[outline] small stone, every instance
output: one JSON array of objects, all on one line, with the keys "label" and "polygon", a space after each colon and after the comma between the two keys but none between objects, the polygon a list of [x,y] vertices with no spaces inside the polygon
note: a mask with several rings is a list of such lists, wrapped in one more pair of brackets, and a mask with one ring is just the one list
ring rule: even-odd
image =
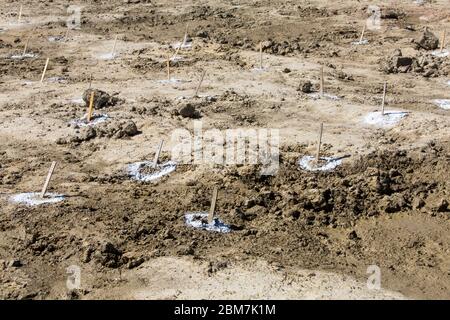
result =
[{"label": "small stone", "polygon": [[180,108],[178,112],[181,116],[188,118],[196,118],[198,115],[198,113],[195,108],[192,104],[188,103]]},{"label": "small stone", "polygon": [[426,29],[419,40],[417,42],[418,46],[426,50],[434,50],[438,48],[439,44],[439,40],[427,27]]},{"label": "small stone", "polygon": [[9,267],[13,267],[17,268],[22,266],[22,262],[18,259],[12,259],[11,262],[10,260],[8,265]]},{"label": "small stone", "polygon": [[124,134],[128,136],[133,136],[137,134],[138,134],[138,130],[136,124],[132,121],[131,120],[124,124],[123,130]]},{"label": "small stone", "polygon": [[312,92],[312,88],[313,86],[311,82],[310,81],[307,81],[300,83],[299,87],[299,91],[302,91],[304,93],[310,93]]},{"label": "small stone", "polygon": [[348,239],[353,240],[357,240],[358,238],[358,236],[355,230],[352,230],[348,235]]}]

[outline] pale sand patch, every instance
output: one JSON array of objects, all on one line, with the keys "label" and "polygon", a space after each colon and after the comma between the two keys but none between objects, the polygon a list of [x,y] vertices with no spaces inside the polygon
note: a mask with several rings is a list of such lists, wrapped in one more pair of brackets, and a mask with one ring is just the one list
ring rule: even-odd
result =
[{"label": "pale sand patch", "polygon": [[227,299],[327,299],[407,299],[402,294],[384,289],[369,289],[365,282],[355,280],[351,277],[329,272],[301,269],[280,271],[261,260],[231,263],[214,273],[208,273],[209,262],[198,262],[186,257],[159,257],[146,262],[136,269],[122,273],[123,284],[113,289],[102,290],[85,298],[132,299]]}]

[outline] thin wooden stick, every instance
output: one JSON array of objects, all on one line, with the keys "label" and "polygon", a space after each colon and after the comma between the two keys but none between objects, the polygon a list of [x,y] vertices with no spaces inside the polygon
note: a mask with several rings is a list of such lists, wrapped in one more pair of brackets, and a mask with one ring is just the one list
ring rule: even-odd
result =
[{"label": "thin wooden stick", "polygon": [[442,53],[444,49],[445,45],[446,35],[446,30],[444,30],[441,38],[441,43],[440,52]]},{"label": "thin wooden stick", "polygon": [[320,95],[323,96],[324,94],[324,68],[325,67],[321,66],[320,77]]},{"label": "thin wooden stick", "polygon": [[68,39],[68,35],[69,35],[70,28],[67,28],[66,32],[64,36],[64,38],[67,42]]},{"label": "thin wooden stick", "polygon": [[21,22],[22,13],[23,9],[23,5],[20,5],[20,7],[18,17],[18,24],[22,23]]},{"label": "thin wooden stick", "polygon": [[263,61],[262,46],[262,42],[260,42],[259,50],[260,52],[260,58],[259,56],[260,60],[259,58],[260,62],[260,68],[262,71],[263,67]]},{"label": "thin wooden stick", "polygon": [[115,56],[116,47],[117,43],[118,35],[116,35],[115,38],[113,47],[111,55],[112,58],[116,57]]},{"label": "thin wooden stick", "polygon": [[91,120],[93,112],[94,104],[94,97],[95,93],[96,92],[92,91],[90,97],[89,107],[88,109],[87,120],[88,124]]},{"label": "thin wooden stick", "polygon": [[194,97],[198,97],[198,93],[200,88],[205,76],[206,72],[206,70],[203,70],[202,72],[200,81],[197,87],[195,92]]},{"label": "thin wooden stick", "polygon": [[32,36],[32,34],[30,34],[26,41],[25,46],[23,51],[22,56],[25,56],[26,52],[28,48],[29,42]]},{"label": "thin wooden stick", "polygon": [[180,42],[180,44],[177,48],[174,54],[171,58],[171,60],[176,58],[177,55],[181,48],[182,44]]},{"label": "thin wooden stick", "polygon": [[163,145],[164,141],[165,140],[161,140],[158,147],[157,151],[156,151],[153,163],[153,168],[156,169],[157,167],[158,162]]},{"label": "thin wooden stick", "polygon": [[49,62],[49,58],[47,58],[46,62],[41,78],[40,83],[43,83],[45,76],[48,66]]},{"label": "thin wooden stick", "polygon": [[384,82],[384,87],[383,91],[382,104],[381,108],[382,110],[381,112],[382,114],[383,117],[385,113],[385,103],[387,88],[387,82]]},{"label": "thin wooden stick", "polygon": [[321,123],[320,128],[318,141],[316,157],[316,162],[319,162],[320,158],[320,153],[322,140],[323,128],[323,123]]},{"label": "thin wooden stick", "polygon": [[167,56],[167,76],[169,82],[171,78],[170,62],[170,56],[171,55]]},{"label": "thin wooden stick", "polygon": [[215,211],[216,204],[217,200],[218,192],[218,188],[216,187],[214,187],[213,194],[212,198],[211,205],[208,217],[208,224],[212,224],[213,222]]},{"label": "thin wooden stick", "polygon": [[189,24],[187,24],[186,27],[184,36],[182,44],[181,43],[180,47],[184,45],[186,45],[188,33],[188,28]]},{"label": "thin wooden stick", "polygon": [[46,179],[41,192],[40,197],[43,198],[44,198],[47,191],[48,187],[49,184],[54,171],[56,166],[57,162],[53,161],[50,168]]},{"label": "thin wooden stick", "polygon": [[362,43],[365,33],[366,29],[366,24],[364,24],[360,39],[360,41],[358,42]]},{"label": "thin wooden stick", "polygon": [[89,84],[89,88],[87,89],[91,89],[93,77],[92,73],[90,73]]}]

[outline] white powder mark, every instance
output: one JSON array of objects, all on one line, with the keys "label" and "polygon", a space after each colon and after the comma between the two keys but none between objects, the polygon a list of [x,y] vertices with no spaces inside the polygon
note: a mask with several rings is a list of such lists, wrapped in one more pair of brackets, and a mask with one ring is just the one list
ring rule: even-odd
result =
[{"label": "white powder mark", "polygon": [[364,122],[371,125],[386,126],[390,126],[394,125],[400,121],[400,120],[408,115],[408,112],[396,111],[389,111],[382,115],[381,112],[372,112],[366,115],[364,119]]},{"label": "white powder mark", "polygon": [[369,44],[369,40],[365,39],[361,40],[353,42],[352,41],[352,45],[365,45]]},{"label": "white powder mark", "polygon": [[325,93],[321,97],[320,93],[313,93],[308,95],[315,100],[323,98],[326,98],[332,100],[339,100],[341,99],[337,96]]},{"label": "white powder mark", "polygon": [[432,55],[438,57],[443,58],[449,56],[450,52],[447,50],[443,50],[442,52],[439,50],[432,52]]},{"label": "white powder mark", "polygon": [[192,42],[188,42],[184,43],[180,42],[176,42],[171,45],[173,49],[179,49],[177,48],[184,49],[191,49],[192,47]]},{"label": "white powder mark", "polygon": [[326,157],[320,157],[321,162],[325,162],[325,164],[318,166],[316,166],[315,161],[315,157],[311,156],[305,156],[301,158],[300,158],[298,162],[298,165],[303,169],[309,171],[327,171],[335,169],[338,166],[342,163],[342,159],[340,158]]},{"label": "white powder mark", "polygon": [[161,83],[167,83],[165,84],[174,83],[179,83],[184,82],[183,80],[174,78],[169,78],[171,79],[159,80],[156,82]]},{"label": "white powder mark", "polygon": [[434,102],[434,104],[438,106],[438,107],[443,109],[448,110],[450,109],[450,99],[436,99],[432,101]]},{"label": "white powder mark", "polygon": [[214,218],[212,223],[210,225],[207,221],[208,217],[208,212],[194,212],[190,213],[185,213],[185,223],[189,226],[199,229],[216,232],[225,233],[229,233],[231,230],[230,226],[224,223],[218,218]]},{"label": "white powder mark", "polygon": [[147,173],[142,173],[145,168],[153,168],[153,161],[144,161],[142,162],[138,162],[129,164],[127,168],[128,175],[133,179],[144,182],[148,182],[156,180],[175,171],[176,167],[176,163],[172,161],[167,162],[162,164],[158,164],[157,167],[158,171],[152,173],[146,174]]},{"label": "white powder mark", "polygon": [[105,53],[107,54],[102,54],[98,56],[99,59],[104,60],[113,60],[119,56],[120,55],[116,53],[112,54],[114,53]]},{"label": "white powder mark", "polygon": [[45,204],[56,203],[64,200],[65,197],[63,195],[51,193],[46,193],[46,196],[43,198],[40,197],[40,193],[22,193],[12,196],[10,199],[11,202],[24,204],[30,206],[35,206]]},{"label": "white powder mark", "polygon": [[109,118],[110,117],[106,114],[98,114],[94,113],[92,116],[91,121],[89,122],[87,122],[87,114],[86,114],[80,119],[76,119],[71,121],[70,123],[79,127],[94,126],[100,123],[107,121]]},{"label": "white powder mark", "polygon": [[33,58],[38,57],[38,55],[33,53],[25,53],[27,54],[13,55],[9,57],[12,59],[17,59],[19,60],[27,58]]}]

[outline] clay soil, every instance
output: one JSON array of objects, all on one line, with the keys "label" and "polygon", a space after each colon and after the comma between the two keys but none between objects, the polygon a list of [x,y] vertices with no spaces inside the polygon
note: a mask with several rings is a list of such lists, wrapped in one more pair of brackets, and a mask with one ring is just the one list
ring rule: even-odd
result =
[{"label": "clay soil", "polygon": [[[82,9],[80,30],[71,30],[63,41],[48,41],[49,36],[66,36],[67,1],[20,1],[24,8],[21,25],[16,25],[19,1],[0,1],[0,297],[5,299],[210,298],[391,298],[450,299],[450,112],[433,104],[433,99],[450,99],[450,57],[435,60],[439,70],[430,75],[416,71],[385,73],[380,66],[397,48],[407,57],[430,56],[431,52],[415,45],[427,26],[439,39],[442,30],[450,31],[448,1],[379,1],[382,11],[381,30],[366,30],[367,45],[351,45],[360,35],[371,1],[278,1],[172,0],[126,1],[75,1]],[[124,171],[128,163],[151,160],[161,138],[165,141],[161,160],[169,160],[172,130],[183,128],[193,131],[193,116],[178,112],[189,103],[196,109],[195,118],[202,121],[204,129],[269,128],[280,129],[280,169],[274,176],[260,176],[258,166],[244,165],[217,166],[180,164],[176,171],[156,182],[142,183],[131,180]],[[92,87],[112,95],[106,106],[97,111],[110,117],[96,129],[79,128],[70,122],[83,117],[87,109],[82,99],[92,73]],[[190,229],[184,222],[185,212],[208,211],[213,187],[220,186],[216,215],[233,229],[229,234]],[[329,172],[309,172],[298,169],[297,159],[315,152],[319,123],[324,122],[323,156],[349,155],[338,168]],[[33,207],[12,203],[9,198],[16,193],[40,191],[52,160],[58,163],[48,191],[67,195],[63,202]],[[364,123],[365,115],[380,109],[384,81],[389,82],[386,109],[410,112],[398,123],[387,128]],[[172,76],[183,81],[166,84],[165,57],[175,52],[168,45],[182,40],[187,26],[193,48],[178,51],[182,59],[172,63]],[[302,91],[304,82],[311,81],[313,92],[318,90],[320,65],[325,66],[325,92],[340,99],[316,98]],[[382,291],[367,290],[367,268],[372,265],[380,267]],[[68,266],[81,267],[81,288],[72,289],[66,286]],[[28,50],[37,56],[21,60],[9,58],[21,52],[30,34]],[[203,69],[207,71],[198,99],[178,98],[193,96]],[[101,56],[111,51],[117,34],[117,58],[105,61]],[[38,83],[47,57],[51,59],[44,83]],[[259,42],[263,42],[263,71],[259,71]]]}]

